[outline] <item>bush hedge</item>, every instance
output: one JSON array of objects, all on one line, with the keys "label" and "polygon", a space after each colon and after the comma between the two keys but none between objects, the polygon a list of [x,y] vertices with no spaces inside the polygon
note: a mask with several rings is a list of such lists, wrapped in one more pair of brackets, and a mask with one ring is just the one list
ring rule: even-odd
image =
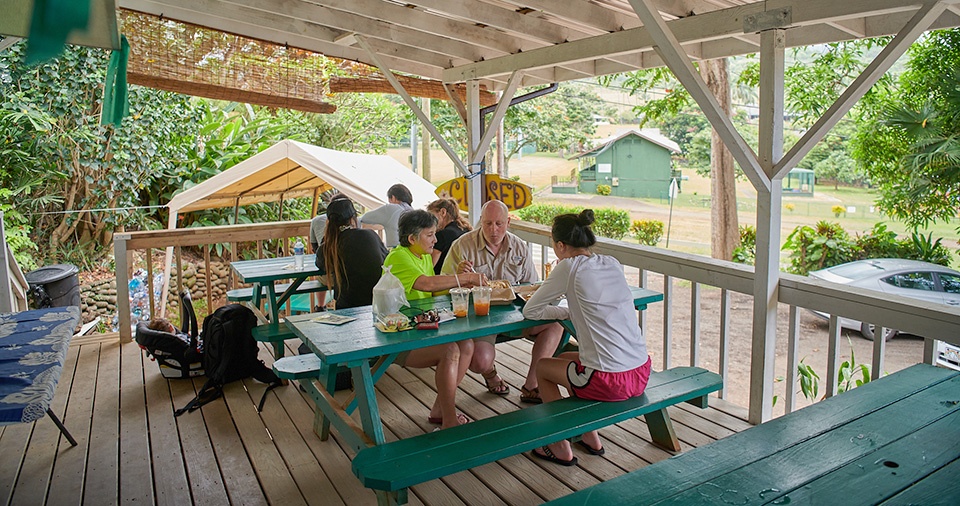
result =
[{"label": "bush hedge", "polygon": [[[627,211],[609,208],[594,208],[595,221],[592,227],[594,234],[618,240],[622,240],[630,230],[630,217]],[[517,216],[524,220],[552,227],[554,217],[561,214],[577,214],[583,210],[583,206],[571,206],[556,204],[536,204],[514,212]]]}]

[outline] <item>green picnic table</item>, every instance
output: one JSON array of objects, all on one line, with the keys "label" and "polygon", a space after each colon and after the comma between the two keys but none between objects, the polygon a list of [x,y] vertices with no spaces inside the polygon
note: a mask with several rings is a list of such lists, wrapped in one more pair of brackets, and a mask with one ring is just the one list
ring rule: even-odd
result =
[{"label": "green picnic table", "polygon": [[[506,334],[545,323],[541,321],[524,319],[519,305],[492,305],[488,316],[476,316],[471,306],[467,317],[441,323],[437,330],[413,330],[389,333],[382,332],[373,326],[373,316],[370,306],[334,311],[333,314],[357,318],[347,323],[335,325],[315,321],[319,314],[304,314],[287,317],[287,326],[318,356],[323,367],[320,373],[327,390],[316,387],[316,382],[301,382],[318,407],[317,432],[324,441],[328,436],[330,424],[334,425],[343,439],[356,451],[369,446],[384,444],[385,440],[374,388],[375,384],[399,355],[404,352],[436,345],[497,334]],[[342,403],[337,401],[332,394],[336,373],[339,366],[351,368],[355,394]],[[642,288],[632,288],[636,308],[642,310],[650,303],[662,300],[662,294]],[[412,306],[422,309],[451,308],[449,295],[412,301]],[[361,426],[357,425],[350,415],[359,406]]]},{"label": "green picnic table", "polygon": [[[304,268],[299,270],[294,268],[294,256],[240,261],[231,262],[231,267],[236,274],[238,281],[252,284],[252,298],[250,305],[254,308],[260,308],[261,298],[265,300],[271,323],[279,323],[279,309],[292,296],[308,277],[321,275],[315,264],[315,254],[304,255]],[[283,292],[278,295],[275,288],[275,281],[292,280]]]},{"label": "green picnic table", "polygon": [[919,364],[728,437],[548,503],[556,506],[589,505],[749,504],[845,504],[960,504],[960,487],[956,487],[960,471],[960,372]]}]

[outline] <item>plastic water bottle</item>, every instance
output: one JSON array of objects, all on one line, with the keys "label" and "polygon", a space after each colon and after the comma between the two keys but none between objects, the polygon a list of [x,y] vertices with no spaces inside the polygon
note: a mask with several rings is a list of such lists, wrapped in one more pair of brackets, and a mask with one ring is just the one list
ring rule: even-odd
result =
[{"label": "plastic water bottle", "polygon": [[301,240],[297,240],[294,246],[294,261],[296,270],[303,270],[304,266],[304,245]]}]

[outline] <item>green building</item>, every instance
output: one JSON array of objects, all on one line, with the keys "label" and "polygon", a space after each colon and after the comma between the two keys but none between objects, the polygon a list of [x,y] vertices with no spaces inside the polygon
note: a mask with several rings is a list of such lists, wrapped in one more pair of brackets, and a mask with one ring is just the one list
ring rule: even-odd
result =
[{"label": "green building", "polygon": [[576,157],[580,160],[578,193],[597,193],[597,185],[609,185],[613,196],[645,198],[667,198],[672,175],[671,166],[671,153],[679,153],[680,149],[677,143],[661,135],[657,129],[633,129],[618,133],[611,137],[599,140],[595,148]]}]

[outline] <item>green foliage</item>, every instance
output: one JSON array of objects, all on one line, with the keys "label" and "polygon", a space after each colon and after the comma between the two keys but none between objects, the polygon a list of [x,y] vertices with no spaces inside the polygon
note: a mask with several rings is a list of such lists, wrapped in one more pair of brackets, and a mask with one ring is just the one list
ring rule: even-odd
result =
[{"label": "green foliage", "polygon": [[[623,210],[607,208],[594,209],[595,221],[591,228],[596,235],[621,240],[628,232],[630,228],[629,213]],[[584,208],[580,206],[570,206],[555,204],[535,204],[513,212],[521,219],[548,226],[552,226],[554,217],[561,214],[579,214]]]},{"label": "green foliage", "polygon": [[932,233],[929,233],[925,236],[918,232],[914,231],[909,240],[903,241],[900,250],[902,257],[940,264],[949,267],[951,259],[951,253],[946,247],[941,244],[942,238],[932,241]]},{"label": "green foliage", "polygon": [[789,271],[801,275],[805,275],[812,271],[846,262],[851,260],[854,252],[854,244],[849,235],[840,225],[820,220],[814,227],[806,226],[797,226],[786,239],[782,249],[791,250]]},{"label": "green foliage", "polygon": [[950,29],[930,32],[913,44],[908,51],[908,69],[898,78],[897,88],[881,96],[874,105],[872,114],[863,118],[860,131],[854,141],[856,159],[863,164],[881,194],[877,206],[885,213],[914,227],[923,227],[935,222],[948,222],[957,216],[957,196],[960,191],[960,72],[960,29]]},{"label": "green foliage", "polygon": [[535,204],[513,212],[523,220],[548,226],[552,226],[554,217],[563,214],[577,214],[584,208],[559,204]]},{"label": "green foliage", "polygon": [[631,223],[629,213],[624,210],[609,208],[594,209],[596,220],[592,226],[593,231],[598,235],[618,240],[622,240],[629,232]]},{"label": "green foliage", "polygon": [[[951,251],[941,244],[942,238],[933,239],[932,233],[925,235],[915,232],[908,239],[898,239],[893,231],[890,231],[884,223],[878,223],[868,232],[853,239],[840,225],[822,221],[817,223],[816,227],[800,226],[793,230],[784,243],[783,250],[791,250],[789,271],[806,276],[809,272],[860,259],[879,258],[901,258],[925,261],[950,266]],[[741,240],[743,241],[743,227],[741,227]]]},{"label": "green foliage", "polygon": [[630,228],[630,231],[640,244],[650,246],[656,246],[663,237],[664,229],[664,225],[662,221],[656,220],[634,220]]},{"label": "green foliage", "polygon": [[596,190],[598,195],[606,196],[610,195],[612,191],[612,187],[610,185],[602,184],[598,184]]},{"label": "green foliage", "polygon": [[[870,382],[870,366],[866,364],[857,364],[853,346],[848,337],[848,343],[850,347],[850,359],[842,362],[838,370],[836,394],[840,394]],[[818,400],[820,377],[812,367],[808,365],[802,359],[798,365],[798,376],[801,392],[807,400],[814,401]]]},{"label": "green foliage", "polygon": [[897,258],[901,253],[901,247],[895,232],[888,229],[885,223],[881,222],[875,224],[871,230],[862,235],[858,235],[855,240],[856,246],[859,252],[857,256],[861,259],[872,258]]},{"label": "green foliage", "polygon": [[122,226],[133,228],[141,226],[145,214],[98,210],[143,205],[144,191],[154,179],[167,180],[174,167],[182,165],[184,152],[179,147],[189,134],[194,117],[187,106],[188,97],[132,86],[130,93],[131,116],[119,128],[99,125],[99,109],[107,57],[103,50],[70,47],[59,57],[44,64],[28,68],[22,64],[23,45],[18,43],[0,55],[0,81],[10,85],[0,99],[0,128],[2,135],[16,143],[20,152],[13,157],[15,163],[0,168],[3,187],[18,189],[18,207],[30,220],[35,241],[43,255],[57,255],[54,260],[86,265],[88,256],[94,258],[106,251],[114,230]]},{"label": "green foliage", "polygon": [[14,194],[10,189],[0,187],[0,211],[3,215],[4,234],[7,242],[13,252],[14,257],[22,270],[29,271],[40,267],[36,261],[38,249],[30,237],[31,228],[27,219],[12,205]]},{"label": "green foliage", "polygon": [[732,258],[734,262],[753,265],[756,257],[756,228],[751,225],[740,225],[739,229],[740,243],[733,249]]},{"label": "green foliage", "polygon": [[819,387],[820,377],[812,367],[804,363],[804,359],[801,359],[798,365],[798,379],[802,393],[806,399],[813,401],[817,399],[819,394]]}]

